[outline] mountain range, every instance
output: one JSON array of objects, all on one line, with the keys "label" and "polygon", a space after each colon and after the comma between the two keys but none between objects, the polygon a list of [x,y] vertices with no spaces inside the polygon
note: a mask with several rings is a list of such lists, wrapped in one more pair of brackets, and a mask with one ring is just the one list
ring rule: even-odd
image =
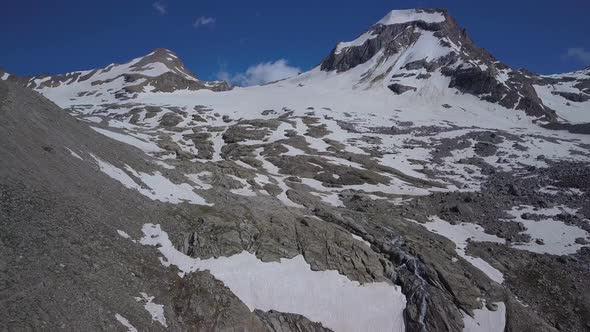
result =
[{"label": "mountain range", "polygon": [[224,81],[203,81],[186,68],[175,52],[161,48],[127,63],[58,75],[18,76],[0,69],[0,250],[1,329],[11,331],[37,330],[358,331],[588,331],[590,319],[590,135],[590,68],[557,75],[541,75],[507,66],[476,44],[445,9],[394,10],[353,40],[338,43],[316,68],[287,79],[260,86],[232,87]]}]

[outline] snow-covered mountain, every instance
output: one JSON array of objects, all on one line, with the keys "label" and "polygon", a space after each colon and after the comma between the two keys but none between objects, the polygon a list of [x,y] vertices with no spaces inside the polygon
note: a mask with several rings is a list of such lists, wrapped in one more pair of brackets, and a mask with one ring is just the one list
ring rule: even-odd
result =
[{"label": "snow-covered mountain", "polygon": [[17,81],[48,96],[52,99],[66,98],[74,101],[79,98],[85,102],[100,103],[114,102],[121,100],[134,99],[138,93],[149,91],[160,92],[171,92],[182,89],[193,90],[206,89],[216,91],[222,91],[229,90],[228,85],[222,81],[209,82],[200,80],[187,69],[175,53],[166,49],[157,49],[145,56],[136,58],[125,64],[111,64],[104,68],[66,73],[61,75],[42,75],[31,77],[20,77],[12,76],[8,73],[0,71],[0,78]]},{"label": "snow-covered mountain", "polygon": [[[527,115],[541,118],[548,121],[557,120],[556,109],[563,109],[563,102],[555,101],[544,93],[546,85],[554,85],[565,77],[575,77],[581,81],[568,87],[576,86],[580,90],[587,87],[590,81],[587,71],[544,77],[522,70],[514,70],[499,61],[486,51],[476,46],[463,29],[444,10],[403,10],[391,12],[367,31],[352,41],[339,43],[325,60],[321,64],[321,71],[345,72],[361,66],[352,80],[353,84],[361,88],[369,88],[375,85],[384,85],[397,94],[411,94],[428,98],[449,92],[449,88],[454,88],[460,92],[474,95],[482,100],[497,104],[509,109],[523,110]],[[576,103],[588,101],[588,92],[566,90],[555,94]],[[569,110],[562,117],[577,117],[582,110]],[[584,119],[588,119],[588,114],[584,114]],[[585,104],[586,109],[590,104]]]},{"label": "snow-covered mountain", "polygon": [[[1,71],[0,104],[8,116],[3,125],[0,165],[7,183],[24,182],[24,188],[39,186],[68,205],[68,189],[87,212],[89,221],[101,220],[99,236],[67,218],[54,217],[95,239],[83,247],[93,256],[106,266],[114,295],[102,284],[85,278],[88,272],[73,274],[79,283],[108,295],[84,304],[85,311],[100,313],[81,322],[67,313],[56,314],[67,327],[192,330],[341,331],[583,331],[590,313],[590,303],[580,293],[588,292],[587,266],[590,262],[590,173],[590,136],[586,135],[590,121],[590,70],[556,75],[539,75],[506,66],[477,46],[445,10],[394,10],[352,41],[339,43],[316,68],[292,78],[261,86],[229,89],[225,83],[199,81],[171,51],[161,49],[122,65],[61,75],[21,78]],[[62,115],[45,127],[56,107],[28,89],[35,90],[80,121]],[[18,203],[2,207],[24,224]],[[21,235],[14,227],[13,236],[36,236],[37,229]],[[64,266],[80,266],[77,254]],[[28,193],[15,184],[10,195]],[[53,302],[40,298],[44,311]],[[102,245],[115,252],[95,250]],[[9,308],[22,311],[16,301]],[[73,295],[88,298],[82,291]]]}]

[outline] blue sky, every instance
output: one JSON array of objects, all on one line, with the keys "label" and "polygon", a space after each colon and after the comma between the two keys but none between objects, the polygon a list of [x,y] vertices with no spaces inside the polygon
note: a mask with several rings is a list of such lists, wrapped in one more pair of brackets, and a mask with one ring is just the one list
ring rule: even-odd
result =
[{"label": "blue sky", "polygon": [[422,7],[446,8],[467,31],[480,47],[486,48],[500,60],[516,68],[524,68],[541,73],[551,73],[575,70],[590,65],[590,41],[588,23],[590,0],[537,1],[522,0],[472,1],[384,1],[320,0],[278,1],[256,0],[244,1],[118,0],[84,1],[60,0],[56,1],[6,0],[0,13],[0,66],[15,74],[26,75],[42,73],[57,73],[101,67],[113,62],[120,63],[145,54],[158,47],[168,48],[176,52],[190,69],[203,79],[215,79],[219,77],[248,78],[247,70],[265,69],[256,64],[272,63],[286,70],[307,70],[319,63],[339,41],[352,40],[386,14],[389,10]]}]

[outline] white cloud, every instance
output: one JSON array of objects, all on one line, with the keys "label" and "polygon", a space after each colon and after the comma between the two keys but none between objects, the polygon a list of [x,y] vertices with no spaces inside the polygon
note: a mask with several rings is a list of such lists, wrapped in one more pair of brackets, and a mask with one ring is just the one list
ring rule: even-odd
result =
[{"label": "white cloud", "polygon": [[193,25],[196,28],[198,28],[202,26],[210,26],[216,23],[216,19],[212,17],[208,17],[202,16],[196,19]]},{"label": "white cloud", "polygon": [[165,4],[159,1],[157,1],[153,3],[153,7],[159,14],[163,15],[167,14],[167,9]]},{"label": "white cloud", "polygon": [[295,76],[301,72],[301,68],[289,66],[287,60],[283,59],[272,62],[261,63],[249,67],[245,72],[232,75],[226,71],[220,71],[217,75],[218,79],[223,80],[233,85],[245,86],[260,85]]},{"label": "white cloud", "polygon": [[565,54],[564,53],[563,58],[569,58],[574,59],[585,64],[590,64],[590,51],[588,51],[583,48],[569,48]]}]

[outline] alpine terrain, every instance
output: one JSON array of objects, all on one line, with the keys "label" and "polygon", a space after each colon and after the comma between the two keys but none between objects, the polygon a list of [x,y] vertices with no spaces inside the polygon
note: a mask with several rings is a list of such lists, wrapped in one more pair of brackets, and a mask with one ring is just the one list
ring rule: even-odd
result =
[{"label": "alpine terrain", "polygon": [[17,331],[481,331],[590,331],[590,69],[548,76],[511,68],[477,45],[444,9],[394,10],[353,40],[339,43],[313,70],[267,85],[242,88],[202,80],[188,70],[174,52],[162,48],[124,64],[66,74],[23,77],[0,70],[0,331]]}]

